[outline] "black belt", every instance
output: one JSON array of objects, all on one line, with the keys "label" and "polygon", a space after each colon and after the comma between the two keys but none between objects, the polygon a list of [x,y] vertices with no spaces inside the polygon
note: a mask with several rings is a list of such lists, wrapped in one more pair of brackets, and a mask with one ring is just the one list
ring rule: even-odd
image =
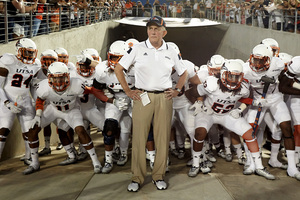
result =
[{"label": "black belt", "polygon": [[166,90],[160,91],[156,91],[158,90],[152,91],[150,91],[142,89],[136,88],[139,90],[140,90],[144,92],[158,94],[166,92],[164,91]]}]

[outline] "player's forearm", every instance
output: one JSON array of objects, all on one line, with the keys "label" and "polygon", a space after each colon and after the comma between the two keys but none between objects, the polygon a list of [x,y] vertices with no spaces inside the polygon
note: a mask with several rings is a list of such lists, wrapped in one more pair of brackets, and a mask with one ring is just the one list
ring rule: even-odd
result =
[{"label": "player's forearm", "polygon": [[118,80],[120,83],[123,89],[126,94],[131,90],[128,85],[127,80],[126,82],[125,76],[123,72],[123,68],[118,62],[114,70],[115,73],[117,78],[118,78]]},{"label": "player's forearm", "polygon": [[186,80],[188,75],[187,71],[185,71],[180,77],[176,85],[176,89],[177,88],[181,90]]}]

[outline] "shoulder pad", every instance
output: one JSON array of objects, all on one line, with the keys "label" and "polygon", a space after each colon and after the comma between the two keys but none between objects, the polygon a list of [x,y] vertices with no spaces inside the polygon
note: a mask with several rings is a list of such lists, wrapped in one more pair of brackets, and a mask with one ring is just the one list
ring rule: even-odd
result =
[{"label": "shoulder pad", "polygon": [[48,96],[50,88],[52,90],[49,85],[48,83],[48,79],[45,79],[43,80],[38,83],[37,82],[36,89],[36,95],[42,99],[46,99],[47,95]]},{"label": "shoulder pad", "polygon": [[70,87],[71,91],[77,94],[82,94],[84,91],[85,90],[85,86],[84,81],[80,79],[75,77],[71,77],[70,80],[70,84],[69,88],[70,86],[71,88]]},{"label": "shoulder pad", "polygon": [[14,63],[14,62],[17,58],[16,59],[15,55],[8,53],[3,54],[0,58],[0,62],[5,65],[9,65]]},{"label": "shoulder pad", "polygon": [[216,77],[212,76],[208,76],[206,80],[203,84],[205,89],[210,93],[211,93],[217,90],[219,86],[218,83],[218,79]]}]

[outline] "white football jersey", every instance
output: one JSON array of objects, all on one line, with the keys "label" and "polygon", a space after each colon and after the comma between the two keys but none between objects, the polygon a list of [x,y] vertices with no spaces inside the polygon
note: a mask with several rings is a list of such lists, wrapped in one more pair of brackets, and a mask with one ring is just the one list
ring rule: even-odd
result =
[{"label": "white football jersey", "polygon": [[[116,98],[117,97],[118,98],[127,96],[123,91],[123,89],[121,85],[114,72],[112,72],[108,69],[110,69],[107,64],[107,61],[103,61],[96,66],[96,80],[100,83],[105,83],[109,89],[113,91]],[[134,77],[124,72],[124,75],[127,82],[130,88],[134,87]]]},{"label": "white football jersey", "polygon": [[[94,107],[95,107],[95,105],[96,97],[92,94],[84,94],[84,96],[78,99],[78,101],[82,110],[88,110]],[[95,78],[95,73],[88,77],[84,77],[78,74],[79,73],[74,73],[75,78],[77,78],[83,81],[84,85],[88,87],[92,87],[94,78]]]},{"label": "white football jersey", "polygon": [[57,110],[64,112],[68,112],[67,111],[79,106],[77,102],[77,97],[83,97],[83,95],[85,88],[84,82],[77,78],[70,78],[70,84],[65,91],[61,94],[59,94],[52,89],[49,85],[47,80],[42,80],[38,85],[37,92],[37,96],[44,100],[48,100],[50,104],[57,108]]},{"label": "white football jersey", "polygon": [[[197,74],[195,73],[194,69],[194,67],[195,65],[191,62],[187,60],[183,60],[182,62],[183,62],[187,69],[188,76],[185,83],[183,87],[183,92],[184,92],[189,89],[189,84],[188,80]],[[180,93],[178,97],[173,98],[173,107],[174,109],[178,109],[190,104],[189,100],[186,97],[182,92],[182,94]],[[172,77],[172,88],[175,89],[177,83],[180,77],[176,71],[175,70],[175,74],[174,72],[171,77]]]},{"label": "white football jersey", "polygon": [[[215,114],[220,115],[224,115],[235,107],[239,99],[249,97],[250,92],[249,89],[249,85],[246,81],[241,84],[241,91],[236,94],[233,93],[228,91],[224,92],[220,89],[220,87],[218,83],[218,79],[213,76],[209,76],[206,81],[202,84],[199,84],[197,87],[198,92],[200,96],[206,96],[205,100],[204,101],[204,105],[211,108],[214,112]],[[209,88],[208,84],[214,85],[216,87],[212,88]]]},{"label": "white football jersey", "polygon": [[248,62],[246,62],[243,66],[244,78],[248,80],[252,87],[254,92],[253,91],[254,99],[256,99],[261,98],[262,92],[263,94],[263,89],[264,85],[261,79],[264,76],[272,77],[276,80],[275,84],[270,84],[270,85],[267,92],[266,99],[268,99],[269,104],[270,103],[280,98],[283,98],[283,94],[279,92],[278,85],[278,77],[283,69],[284,69],[284,65],[283,61],[279,58],[277,57],[273,57],[271,61],[271,63],[269,69],[263,72],[258,73],[253,71],[250,67]]},{"label": "white football jersey", "polygon": [[209,75],[208,69],[207,65],[202,65],[201,67],[200,65],[200,69],[197,71],[197,75],[199,79],[201,82],[201,83],[205,82],[205,81]]},{"label": "white football jersey", "polygon": [[29,96],[30,94],[30,85],[31,81],[34,76],[41,68],[41,64],[39,59],[35,59],[35,63],[33,64],[25,64],[18,60],[16,56],[8,53],[3,55],[0,58],[0,66],[7,69],[8,70],[8,74],[3,88],[9,100],[15,102],[18,96],[22,97]]}]

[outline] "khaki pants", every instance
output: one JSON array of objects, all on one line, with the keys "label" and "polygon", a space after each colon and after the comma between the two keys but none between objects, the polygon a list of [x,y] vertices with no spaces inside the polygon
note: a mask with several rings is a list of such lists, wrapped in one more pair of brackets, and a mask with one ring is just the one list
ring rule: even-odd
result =
[{"label": "khaki pants", "polygon": [[164,93],[156,94],[152,93],[148,93],[151,103],[145,106],[143,106],[141,101],[134,101],[132,118],[133,122],[132,149],[132,159],[131,168],[133,175],[132,180],[141,184],[143,183],[146,175],[146,158],[145,149],[148,136],[151,124],[153,122],[153,131],[156,153],[154,165],[152,172],[152,180],[163,180],[167,164],[168,151],[171,127],[172,111],[172,100],[167,100]]}]

